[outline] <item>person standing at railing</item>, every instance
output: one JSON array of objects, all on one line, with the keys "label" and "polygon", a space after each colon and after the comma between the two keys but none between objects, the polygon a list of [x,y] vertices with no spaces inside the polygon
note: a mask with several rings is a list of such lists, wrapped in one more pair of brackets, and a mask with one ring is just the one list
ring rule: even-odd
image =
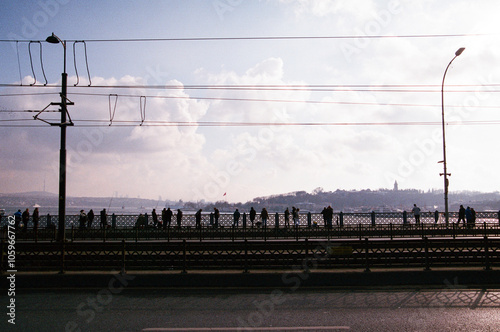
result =
[{"label": "person standing at railing", "polygon": [[38,230],[39,220],[39,210],[37,206],[33,212],[32,218],[34,227],[34,231],[36,234]]},{"label": "person standing at railing", "polygon": [[416,224],[419,224],[420,222],[420,217],[421,211],[419,207],[415,204],[414,205],[414,206],[412,210],[412,211],[414,215]]},{"label": "person standing at railing", "polygon": [[[328,228],[332,228],[333,218],[333,209],[330,204],[326,209],[325,213],[326,219],[326,224]],[[337,224],[338,226],[338,223]]]},{"label": "person standing at railing", "polygon": [[87,228],[90,229],[91,229],[93,221],[95,216],[93,210],[94,209],[90,209],[90,210],[87,215],[88,223]]},{"label": "person standing at railing", "polygon": [[266,209],[267,208],[263,208],[261,212],[261,215],[260,216],[262,220],[262,224],[265,229],[267,227],[268,213]]},{"label": "person standing at railing", "polygon": [[104,209],[100,212],[101,224],[101,228],[103,229],[107,228],[107,216],[106,209]]},{"label": "person standing at railing", "polygon": [[167,209],[163,208],[162,212],[163,228],[165,229],[168,227],[169,228],[171,224],[171,220],[173,215],[173,213],[170,208]]},{"label": "person standing at railing", "polygon": [[152,215],[153,225],[156,229],[159,225],[157,224],[159,224],[157,214],[155,209],[153,209],[152,211]]},{"label": "person standing at railing", "polygon": [[197,229],[201,229],[202,209],[200,209],[196,212],[195,216],[196,226]]},{"label": "person standing at railing", "polygon": [[460,221],[463,221],[464,225],[464,227],[466,222],[465,219],[465,213],[466,211],[462,204],[460,206],[458,214],[457,227],[460,223]]},{"label": "person standing at railing", "polygon": [[176,219],[177,223],[177,227],[180,228],[181,228],[181,224],[183,215],[182,211],[179,208],[177,211]]},{"label": "person standing at railing", "polygon": [[83,208],[81,211],[80,209],[79,222],[79,229],[81,230],[85,229],[86,225],[88,220],[87,221],[87,216],[84,211]]},{"label": "person standing at railing", "polygon": [[299,215],[299,209],[294,207],[292,207],[292,216],[295,229],[296,228],[298,228],[300,222]]},{"label": "person standing at railing", "polygon": [[252,206],[249,213],[250,220],[252,225],[252,229],[254,227],[254,223],[256,216],[256,211]]},{"label": "person standing at railing", "polygon": [[288,208],[288,206],[284,212],[284,219],[285,227],[289,227],[290,225],[289,220],[290,216],[290,212]]},{"label": "person standing at railing", "polygon": [[22,214],[20,208],[18,211],[14,213],[15,224],[15,228],[17,231],[20,226],[22,219]]},{"label": "person standing at railing", "polygon": [[233,215],[234,218],[233,227],[238,227],[239,225],[240,213],[237,208]]},{"label": "person standing at railing", "polygon": [[219,210],[215,207],[214,208],[214,225],[216,229],[218,226],[218,222],[220,215],[220,214]]},{"label": "person standing at railing", "polygon": [[26,232],[27,230],[30,214],[29,213],[29,209],[28,208],[22,213],[23,231]]},{"label": "person standing at railing", "polygon": [[472,212],[470,207],[468,206],[465,211],[465,215],[467,228],[470,228],[472,223]]}]

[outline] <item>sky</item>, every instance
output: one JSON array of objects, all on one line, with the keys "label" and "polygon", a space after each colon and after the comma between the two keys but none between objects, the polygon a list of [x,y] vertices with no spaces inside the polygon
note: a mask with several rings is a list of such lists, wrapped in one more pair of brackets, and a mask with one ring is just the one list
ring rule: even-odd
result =
[{"label": "sky", "polygon": [[[500,183],[497,173],[500,157],[495,147],[500,137],[500,66],[499,1],[437,0],[408,1],[342,0],[197,0],[145,1],[5,0],[0,11],[0,193],[39,191],[58,192],[60,128],[32,117],[52,102],[59,102],[64,58],[63,46],[44,42],[52,32],[66,42],[67,98],[75,104],[67,107],[75,126],[67,127],[67,196],[111,196],[177,200],[245,202],[255,197],[320,188],[326,191],[392,188],[396,180],[400,189],[443,190],[443,148],[441,118],[441,85],[445,69],[461,46],[466,50],[454,60],[446,75],[444,94],[447,162],[451,191],[497,191]],[[38,117],[52,124],[61,121],[57,106],[50,106]]]}]

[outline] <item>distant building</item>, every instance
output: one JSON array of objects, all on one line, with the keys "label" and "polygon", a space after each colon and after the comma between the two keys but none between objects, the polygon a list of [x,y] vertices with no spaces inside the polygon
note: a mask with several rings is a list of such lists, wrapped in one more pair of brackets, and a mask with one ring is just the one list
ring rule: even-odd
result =
[{"label": "distant building", "polygon": [[398,184],[396,180],[394,183],[393,191],[398,191]]}]

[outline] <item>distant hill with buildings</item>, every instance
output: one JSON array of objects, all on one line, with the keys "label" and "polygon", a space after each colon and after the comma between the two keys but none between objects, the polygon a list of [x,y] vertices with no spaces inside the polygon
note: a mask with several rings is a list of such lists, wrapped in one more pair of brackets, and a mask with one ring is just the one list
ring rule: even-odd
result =
[{"label": "distant hill with buildings", "polygon": [[[259,197],[244,203],[232,203],[224,201],[212,202],[190,202],[121,197],[66,197],[66,208],[67,214],[76,214],[81,209],[98,211],[105,208],[109,211],[124,214],[137,214],[141,212],[148,212],[155,208],[160,210],[164,207],[179,208],[189,211],[194,211],[200,208],[205,212],[211,212],[215,206],[222,212],[232,212],[236,207],[242,211],[248,211],[252,207],[259,211],[265,206],[269,212],[282,212],[288,207],[296,206],[303,211],[319,212],[330,204],[335,211],[351,212],[390,211],[410,211],[415,203],[424,211],[444,211],[443,190],[433,190],[425,191],[413,189],[399,190],[396,184],[393,189],[365,190],[347,190],[325,191],[321,188],[317,188],[310,193],[302,191]],[[29,192],[31,193],[0,194],[0,208],[5,209],[7,213],[11,213],[18,209],[32,208],[38,205],[44,213],[57,213],[58,201],[58,195],[45,192]],[[457,211],[460,204],[473,207],[478,211],[500,211],[500,192],[487,193],[464,191],[464,192],[449,192],[449,211]]]}]

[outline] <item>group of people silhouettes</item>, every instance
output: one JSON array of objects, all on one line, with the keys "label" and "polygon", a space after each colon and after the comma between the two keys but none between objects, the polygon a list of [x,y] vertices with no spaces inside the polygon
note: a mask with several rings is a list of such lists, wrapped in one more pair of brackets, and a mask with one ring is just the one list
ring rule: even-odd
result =
[{"label": "group of people silhouettes", "polygon": [[463,205],[460,205],[458,216],[457,225],[460,225],[461,220],[463,223],[465,227],[466,225],[469,229],[475,226],[476,218],[476,211],[468,206],[465,209]]},{"label": "group of people silhouettes", "polygon": [[[83,209],[81,211],[80,209],[79,220],[79,229],[83,230],[86,229],[91,229],[95,218],[95,214],[91,208],[87,214]],[[112,228],[116,228],[116,215],[113,213],[111,217],[112,222],[111,225],[112,226],[108,225],[106,208],[100,211],[100,228],[103,229],[110,227]]]}]

